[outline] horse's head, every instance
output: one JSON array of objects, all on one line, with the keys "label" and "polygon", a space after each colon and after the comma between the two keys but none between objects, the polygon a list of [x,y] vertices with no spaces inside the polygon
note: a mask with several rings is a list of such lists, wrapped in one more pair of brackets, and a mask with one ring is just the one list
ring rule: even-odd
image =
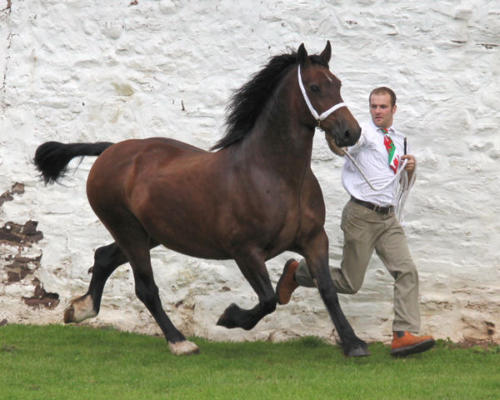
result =
[{"label": "horse's head", "polygon": [[309,56],[303,44],[299,48],[297,54],[297,60],[299,64],[297,78],[304,100],[306,110],[304,114],[306,123],[318,126],[340,147],[350,146],[356,143],[361,133],[361,129],[357,121],[343,102],[340,91],[341,87],[341,82],[335,75],[330,72],[328,65],[331,55],[331,46],[328,40],[326,47],[320,55]]}]

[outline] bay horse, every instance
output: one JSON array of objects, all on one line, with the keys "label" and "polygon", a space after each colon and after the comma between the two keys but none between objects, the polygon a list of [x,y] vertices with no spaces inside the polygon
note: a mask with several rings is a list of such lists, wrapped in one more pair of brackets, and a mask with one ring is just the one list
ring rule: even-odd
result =
[{"label": "bay horse", "polygon": [[328,239],[324,229],[325,205],[319,184],[311,169],[311,159],[313,136],[318,125],[325,133],[326,138],[341,147],[352,145],[359,139],[361,128],[341,99],[341,81],[328,70],[332,46],[328,43],[320,55],[309,55],[302,43],[296,51],[270,58],[268,64],[235,93],[228,108],[227,131],[209,152],[182,142],[166,138],[131,139],[114,144],[109,142],[64,144],[57,142],[46,142],[37,148],[34,161],[46,183],[54,182],[63,175],[70,160],[79,156],[98,156],[90,171],[87,182],[87,194],[90,205],[114,239],[114,243],[98,248],[95,252],[91,280],[87,293],[71,302],[64,315],[65,323],[79,322],[98,314],[104,286],[108,278],[119,265],[129,262],[133,271],[136,295],[145,305],[163,331],[171,352],[180,355],[200,352],[198,346],[187,340],[173,324],[163,309],[151,266],[150,249],[161,244],[170,249],[191,256],[208,259],[233,259],[258,296],[258,304],[251,309],[243,309],[235,304],[228,305],[216,324],[229,328],[252,329],[263,317],[276,309],[277,298],[264,262],[286,251],[293,251],[304,257],[342,342],[343,351],[348,356],[363,356],[368,354],[366,343],[357,337],[342,311],[330,276],[328,264]]}]

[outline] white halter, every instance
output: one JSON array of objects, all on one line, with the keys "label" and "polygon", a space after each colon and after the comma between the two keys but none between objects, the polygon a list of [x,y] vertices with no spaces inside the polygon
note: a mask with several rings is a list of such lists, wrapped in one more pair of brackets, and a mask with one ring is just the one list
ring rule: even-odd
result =
[{"label": "white halter", "polygon": [[318,123],[318,126],[320,126],[321,121],[325,120],[329,115],[338,109],[342,107],[346,107],[345,103],[342,102],[335,105],[325,111],[321,114],[316,111],[312,105],[304,87],[301,75],[301,68],[299,64],[298,71],[298,82],[305,101],[311,113]]}]

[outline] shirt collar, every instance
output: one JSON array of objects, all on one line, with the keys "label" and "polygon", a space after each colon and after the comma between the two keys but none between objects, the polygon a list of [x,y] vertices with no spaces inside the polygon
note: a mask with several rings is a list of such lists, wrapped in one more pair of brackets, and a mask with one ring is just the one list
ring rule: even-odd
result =
[{"label": "shirt collar", "polygon": [[[381,129],[382,128],[377,127],[373,121],[374,120],[370,120],[370,123],[373,129],[378,132],[382,132]],[[393,125],[387,129],[389,134],[395,134],[396,132],[396,130]]]}]

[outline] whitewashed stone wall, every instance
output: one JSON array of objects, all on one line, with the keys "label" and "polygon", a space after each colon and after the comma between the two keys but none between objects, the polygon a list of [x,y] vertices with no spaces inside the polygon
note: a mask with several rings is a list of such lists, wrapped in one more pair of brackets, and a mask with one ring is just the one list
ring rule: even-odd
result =
[{"label": "whitewashed stone wall", "polygon": [[[500,4],[486,0],[437,1],[276,1],[86,0],[0,0],[0,259],[0,323],[60,323],[68,299],[84,293],[91,277],[87,274],[95,249],[111,240],[86,203],[85,182],[92,160],[86,160],[59,185],[44,187],[30,162],[37,146],[44,141],[110,141],[168,135],[208,150],[223,134],[225,106],[232,91],[246,82],[271,56],[296,49],[302,41],[311,53],[320,52],[329,38],[335,48],[331,68],[343,81],[343,97],[360,122],[368,118],[367,93],[376,85],[390,85],[399,95],[398,127],[407,134],[419,162],[418,181],[407,204],[406,225],[412,252],[420,272],[423,331],[440,338],[500,340],[500,134],[500,76]],[[187,334],[218,340],[282,339],[312,334],[331,339],[332,325],[316,290],[298,289],[291,304],[279,308],[249,332],[215,327],[218,317],[231,301],[250,308],[257,299],[234,263],[188,258],[164,249],[153,251],[153,262],[164,305],[174,322]],[[392,279],[375,256],[361,291],[356,296],[340,296],[345,312],[360,336],[368,340],[388,340],[392,329]],[[89,324],[108,325],[139,332],[160,333],[155,323],[135,295],[129,265],[118,268],[105,289],[101,314]],[[320,133],[315,138],[313,165],[326,197],[331,264],[338,266],[341,253],[340,212],[347,197],[339,182],[342,160],[331,155]],[[285,260],[293,254],[283,254],[267,263],[273,282],[277,281]]]}]

